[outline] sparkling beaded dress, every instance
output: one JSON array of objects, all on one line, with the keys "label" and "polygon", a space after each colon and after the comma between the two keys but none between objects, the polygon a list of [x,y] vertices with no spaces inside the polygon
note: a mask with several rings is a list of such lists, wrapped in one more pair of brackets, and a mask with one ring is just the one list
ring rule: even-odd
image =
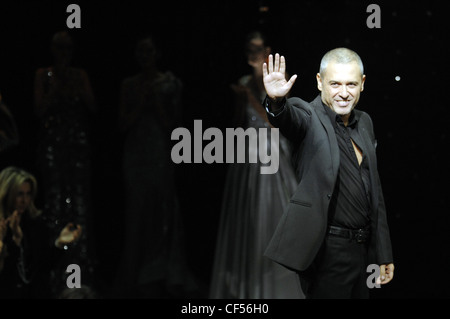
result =
[{"label": "sparkling beaded dress", "polygon": [[54,75],[51,68],[47,68],[37,80],[42,81],[44,90],[43,94],[48,97],[46,105],[46,109],[41,118],[37,155],[40,184],[42,188],[44,205],[44,217],[53,234],[53,238],[57,238],[62,228],[69,222],[80,224],[83,229],[81,238],[74,244],[67,248],[67,254],[52,271],[52,283],[55,294],[65,286],[66,278],[65,270],[69,264],[79,264],[82,274],[83,284],[91,284],[94,267],[94,262],[92,239],[91,182],[91,163],[90,122],[89,111],[83,99],[83,81],[81,71],[73,68],[69,69],[66,80],[61,90],[55,90],[53,86],[55,82]]}]

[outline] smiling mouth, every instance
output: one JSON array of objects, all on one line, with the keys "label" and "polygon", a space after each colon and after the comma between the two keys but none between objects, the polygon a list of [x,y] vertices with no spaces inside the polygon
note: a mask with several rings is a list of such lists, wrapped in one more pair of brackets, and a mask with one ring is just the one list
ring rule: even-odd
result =
[{"label": "smiling mouth", "polygon": [[350,101],[336,101],[339,106],[342,107],[347,107],[350,103]]}]

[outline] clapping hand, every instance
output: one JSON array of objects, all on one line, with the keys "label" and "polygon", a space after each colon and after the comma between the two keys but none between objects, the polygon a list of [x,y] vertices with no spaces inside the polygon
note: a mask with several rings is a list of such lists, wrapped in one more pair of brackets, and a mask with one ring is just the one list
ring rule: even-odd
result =
[{"label": "clapping hand", "polygon": [[1,218],[0,221],[0,240],[3,240],[6,234],[7,230],[7,220],[3,218]]},{"label": "clapping hand", "polygon": [[8,224],[12,232],[12,238],[14,242],[15,242],[17,246],[20,246],[22,238],[23,238],[23,233],[20,225],[21,219],[21,213],[18,212],[20,211],[15,210],[6,220],[6,224]]},{"label": "clapping hand", "polygon": [[0,220],[0,256],[3,249],[3,240],[6,234],[7,230],[7,228],[6,219],[2,218]]},{"label": "clapping hand", "polygon": [[270,98],[274,100],[279,99],[284,97],[288,94],[294,83],[298,75],[293,75],[287,82],[286,77],[286,65],[285,58],[277,53],[275,56],[275,62],[271,53],[268,58],[268,66],[266,62],[263,65],[263,80],[265,89],[267,94]]},{"label": "clapping hand", "polygon": [[66,245],[76,242],[80,237],[82,232],[82,228],[80,225],[76,225],[76,226],[72,223],[68,223],[61,231],[59,236],[55,242],[55,244],[58,248],[62,248],[65,244]]}]

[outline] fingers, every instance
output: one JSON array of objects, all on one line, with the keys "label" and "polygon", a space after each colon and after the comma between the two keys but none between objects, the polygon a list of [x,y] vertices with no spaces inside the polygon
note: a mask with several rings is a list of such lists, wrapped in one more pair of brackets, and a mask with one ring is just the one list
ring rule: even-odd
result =
[{"label": "fingers", "polygon": [[5,223],[7,223],[5,219],[0,219],[0,241],[5,237],[7,228],[7,224]]},{"label": "fingers", "polygon": [[280,67],[280,56],[277,52],[275,55],[275,61],[274,72],[281,72]]},{"label": "fingers", "polygon": [[[275,55],[275,59],[273,59],[273,55],[271,53],[269,56],[269,73],[276,72],[281,72],[280,67],[280,56],[277,52]],[[281,58],[284,60],[284,57]],[[285,62],[284,63],[285,65]]]},{"label": "fingers", "polygon": [[72,234],[75,236],[75,240],[76,239],[80,237],[82,233],[82,229],[81,225],[77,224],[77,225],[73,227],[76,227],[72,230]]},{"label": "fingers", "polygon": [[282,56],[280,57],[279,72],[280,72],[284,74],[286,71],[286,62],[284,56]]},{"label": "fingers", "polygon": [[383,284],[383,285],[388,283],[393,279],[394,273],[394,265],[392,264],[388,264],[390,265],[381,265],[380,268],[380,275],[378,279],[377,280],[377,284]]},{"label": "fingers", "polygon": [[286,72],[286,61],[284,56],[280,56],[277,52],[274,57],[271,53],[268,57],[268,65],[267,63],[263,63],[263,74],[264,76],[273,72],[277,72],[284,73]]},{"label": "fingers", "polygon": [[381,282],[381,284],[384,284],[382,285],[389,283],[393,278],[393,276],[389,276],[389,275],[385,277],[384,281]]},{"label": "fingers", "polygon": [[263,73],[263,77],[266,77],[268,74],[267,67],[267,63],[263,63],[263,67],[262,65],[263,71],[262,69]]},{"label": "fingers", "polygon": [[377,279],[377,284],[382,284],[385,279],[386,275],[385,270],[385,265],[380,265],[380,274],[378,278]]},{"label": "fingers", "polygon": [[392,264],[390,264],[386,266],[385,271],[385,281],[382,283],[385,284],[389,282],[393,279],[394,275],[394,265]]},{"label": "fingers", "polygon": [[18,223],[18,213],[16,209],[8,218],[9,220],[9,226],[12,228],[16,227],[16,226]]},{"label": "fingers", "polygon": [[273,57],[271,53],[268,58],[268,73],[272,73],[274,71],[273,64]]}]

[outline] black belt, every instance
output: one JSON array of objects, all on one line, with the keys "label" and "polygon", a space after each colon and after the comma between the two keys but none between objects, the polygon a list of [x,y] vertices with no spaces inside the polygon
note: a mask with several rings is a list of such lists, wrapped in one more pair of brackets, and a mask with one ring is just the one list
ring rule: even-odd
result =
[{"label": "black belt", "polygon": [[349,239],[350,240],[354,240],[358,243],[364,243],[368,241],[370,237],[370,228],[352,229],[343,228],[335,226],[328,226],[327,231],[328,234],[330,234]]}]

